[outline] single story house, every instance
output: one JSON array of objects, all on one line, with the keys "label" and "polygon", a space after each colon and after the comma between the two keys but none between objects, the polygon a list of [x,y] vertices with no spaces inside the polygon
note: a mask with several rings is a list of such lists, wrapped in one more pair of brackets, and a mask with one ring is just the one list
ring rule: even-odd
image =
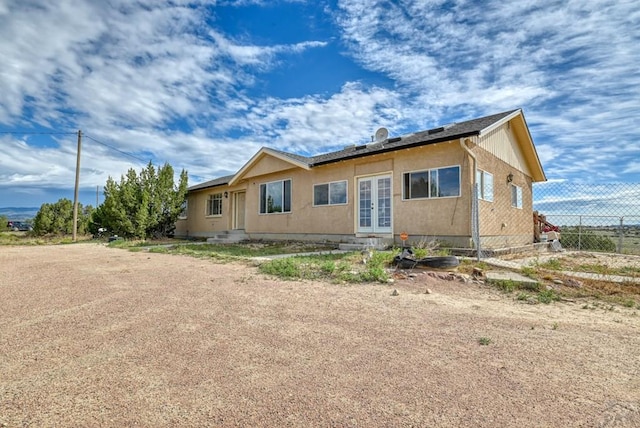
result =
[{"label": "single story house", "polygon": [[212,238],[233,235],[246,239],[293,240],[348,242],[377,238],[387,243],[399,243],[408,236],[409,243],[421,240],[437,240],[447,246],[461,248],[474,248],[474,237],[479,237],[483,248],[498,248],[531,244],[534,239],[532,199],[532,182],[547,181],[522,111],[518,109],[397,137],[390,137],[384,128],[379,129],[373,143],[349,146],[341,150],[309,157],[263,147],[236,173],[189,187],[185,211],[176,224],[175,236]]}]

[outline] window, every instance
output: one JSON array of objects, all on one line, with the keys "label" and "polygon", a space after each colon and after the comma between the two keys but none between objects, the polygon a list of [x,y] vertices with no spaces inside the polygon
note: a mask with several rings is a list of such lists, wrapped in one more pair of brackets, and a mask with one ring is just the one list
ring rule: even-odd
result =
[{"label": "window", "polygon": [[511,187],[511,205],[514,207],[522,209],[523,200],[522,202],[522,188],[518,186],[512,184]]},{"label": "window", "polygon": [[314,185],[314,206],[347,204],[347,181],[338,181],[329,183]]},{"label": "window", "polygon": [[215,194],[210,194],[207,200],[206,211],[206,216],[222,216],[222,193],[217,193]]},{"label": "window", "polygon": [[276,213],[291,212],[291,180],[281,180],[283,181],[278,181],[266,183],[260,185],[260,214]]},{"label": "window", "polygon": [[182,209],[178,217],[180,219],[186,219],[188,214],[188,202],[189,201],[185,200],[182,205]]},{"label": "window", "polygon": [[478,191],[478,198],[481,199],[492,202],[493,200],[493,175],[485,171],[477,170],[476,173],[476,180]]},{"label": "window", "polygon": [[404,174],[404,184],[403,195],[404,199],[434,198],[447,197],[455,197],[460,196],[460,166],[450,167],[413,172]]}]

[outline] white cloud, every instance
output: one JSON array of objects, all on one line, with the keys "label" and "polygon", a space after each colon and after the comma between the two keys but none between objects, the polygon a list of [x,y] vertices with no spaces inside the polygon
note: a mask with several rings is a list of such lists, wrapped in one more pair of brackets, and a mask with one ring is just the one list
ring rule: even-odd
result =
[{"label": "white cloud", "polygon": [[[608,179],[616,173],[634,170],[632,153],[618,161],[624,165],[618,171],[592,170],[619,154],[619,148],[636,139],[637,131],[633,124],[640,109],[640,73],[635,72],[640,56],[636,47],[639,40],[638,23],[640,11],[635,3],[627,1],[604,4],[598,0],[558,2],[553,1],[509,2],[444,1],[370,2],[366,0],[341,0],[336,18],[343,28],[343,36],[354,58],[365,68],[388,75],[394,80],[405,104],[430,104],[432,113],[442,116],[447,114],[474,116],[523,106],[536,140],[538,134],[547,148],[563,155],[545,155],[554,172],[570,174],[596,174]],[[599,147],[597,151],[589,152],[588,145]],[[582,157],[586,151],[591,157],[589,162]]]},{"label": "white cloud", "polygon": [[[339,0],[337,10],[319,7],[332,17],[341,41],[314,39],[279,44],[247,34],[230,34],[215,22],[216,7],[276,7],[288,1],[240,0],[236,1],[156,0],[95,2],[87,0],[32,1],[0,0],[0,95],[0,123],[16,128],[38,124],[64,130],[82,128],[87,134],[122,151],[188,169],[197,182],[235,171],[263,145],[306,154],[315,154],[366,140],[380,125],[389,128],[394,135],[523,106],[547,176],[553,180],[585,174],[594,180],[639,173],[636,117],[640,107],[640,74],[636,72],[640,57],[637,48],[640,11],[633,2],[565,1],[484,2],[431,0],[395,1]],[[322,52],[337,48],[369,73],[346,76],[339,89],[284,99],[251,91],[277,72],[315,50]],[[16,153],[16,158],[0,160],[0,183],[29,183],[46,186],[64,186],[73,181],[75,144],[73,138],[58,138],[60,146],[36,149],[19,138],[5,138],[1,141]],[[83,182],[88,186],[102,185],[108,175],[118,175],[142,163],[87,139],[83,157]]]}]

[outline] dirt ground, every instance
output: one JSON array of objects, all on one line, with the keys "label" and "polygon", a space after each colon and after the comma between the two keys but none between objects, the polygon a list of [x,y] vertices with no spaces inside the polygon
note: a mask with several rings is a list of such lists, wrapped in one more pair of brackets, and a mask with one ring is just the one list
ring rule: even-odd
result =
[{"label": "dirt ground", "polygon": [[359,284],[355,285],[284,281],[263,277],[254,267],[165,254],[136,253],[95,244],[0,247],[0,427],[127,426],[414,427],[640,427],[640,315],[637,308],[585,306],[584,302],[529,305],[484,285],[439,280],[425,275],[388,285]]}]

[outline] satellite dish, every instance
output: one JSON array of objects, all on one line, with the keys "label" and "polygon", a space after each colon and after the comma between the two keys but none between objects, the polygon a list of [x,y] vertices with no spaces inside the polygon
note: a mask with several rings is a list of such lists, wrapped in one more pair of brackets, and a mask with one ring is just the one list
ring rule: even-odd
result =
[{"label": "satellite dish", "polygon": [[386,128],[382,127],[375,132],[375,142],[381,142],[385,141],[388,137],[388,131]]}]

